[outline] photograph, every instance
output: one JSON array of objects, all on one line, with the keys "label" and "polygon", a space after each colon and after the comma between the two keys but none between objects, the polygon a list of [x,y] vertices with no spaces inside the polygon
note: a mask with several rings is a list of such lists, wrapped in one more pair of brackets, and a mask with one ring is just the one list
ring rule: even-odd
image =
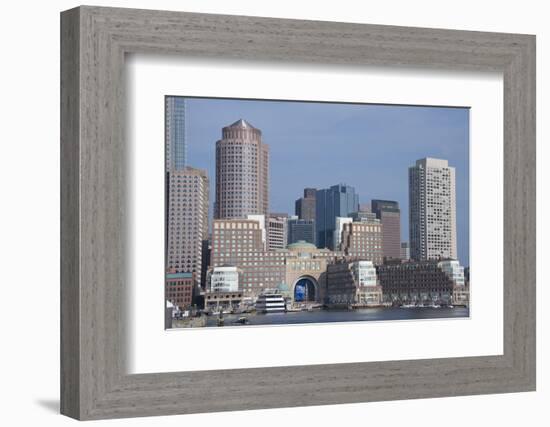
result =
[{"label": "photograph", "polygon": [[200,97],[165,94],[165,329],[182,328],[288,325],[335,322],[388,321],[470,317],[469,230],[469,108],[461,106],[431,106]]},{"label": "photograph", "polygon": [[[12,1],[4,39],[16,47],[17,67],[4,67],[9,74],[6,148],[17,150],[6,156],[7,224],[8,275],[6,300],[26,303],[6,305],[8,365],[6,425],[62,425],[79,420],[108,420],[115,425],[160,425],[191,423],[217,426],[317,424],[321,427],[358,420],[412,426],[457,425],[474,416],[508,427],[529,420],[545,419],[550,370],[541,369],[546,325],[544,272],[544,218],[539,191],[547,168],[537,168],[537,136],[548,112],[539,96],[550,70],[544,47],[550,33],[542,6],[468,3],[456,8],[435,7],[435,2],[366,3],[298,2],[215,2],[145,2],[132,8],[122,2],[99,6],[37,2],[35,10]],[[11,326],[38,301],[41,330],[32,337]],[[36,270],[39,274],[33,300],[20,299],[23,277]]]}]

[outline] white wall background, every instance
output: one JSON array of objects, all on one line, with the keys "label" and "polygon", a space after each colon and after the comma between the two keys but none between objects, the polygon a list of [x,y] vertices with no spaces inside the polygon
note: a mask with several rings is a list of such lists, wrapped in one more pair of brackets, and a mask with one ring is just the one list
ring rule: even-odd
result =
[{"label": "white wall background", "polygon": [[[2,6],[2,63],[0,68],[0,284],[2,291],[0,310],[2,334],[0,353],[1,420],[3,425],[64,426],[74,421],[58,415],[59,353],[59,16],[59,11],[76,6],[78,1],[4,2]],[[119,1],[94,1],[98,5],[325,20],[537,34],[538,114],[538,218],[543,219],[548,213],[548,171],[542,168],[548,156],[549,125],[543,121],[550,116],[548,85],[550,70],[550,30],[545,2],[533,0],[513,1],[483,1],[466,0],[447,2],[425,0],[372,2],[341,0],[334,2],[284,0],[262,1],[255,0]],[[233,426],[260,423],[264,425],[292,425],[307,424],[330,426],[346,423],[361,425],[460,426],[486,423],[502,426],[530,425],[547,426],[550,418],[546,409],[550,398],[550,373],[547,362],[550,339],[548,328],[550,316],[541,304],[550,294],[545,286],[550,278],[542,269],[548,250],[542,243],[548,237],[548,226],[542,221],[538,221],[538,386],[538,392],[300,408],[108,421],[110,425],[130,426],[199,424],[203,426]],[[39,309],[31,313],[24,304],[31,304]]]}]

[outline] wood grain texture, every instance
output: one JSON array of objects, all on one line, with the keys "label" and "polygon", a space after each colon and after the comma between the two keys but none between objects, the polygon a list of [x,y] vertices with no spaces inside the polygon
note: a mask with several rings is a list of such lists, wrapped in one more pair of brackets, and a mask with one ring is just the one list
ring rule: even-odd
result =
[{"label": "wood grain texture", "polygon": [[[61,175],[62,374],[61,381],[62,413],[78,419],[92,419],[252,409],[535,390],[535,37],[526,35],[476,32],[157,11],[88,7],[62,12]],[[132,375],[126,374],[126,334],[124,298],[129,274],[125,255],[131,240],[125,219],[128,167],[126,163],[124,55],[128,53],[172,54],[194,57],[287,62],[305,66],[316,64],[351,67],[370,65],[448,69],[502,71],[504,76],[504,187],[504,355],[497,356],[248,369]]]},{"label": "wood grain texture", "polygon": [[79,246],[80,242],[79,225],[80,221],[79,214],[79,151],[78,147],[79,117],[79,77],[79,10],[67,11],[61,22],[61,76],[62,99],[60,115],[61,119],[61,130],[60,162],[62,166],[61,177],[61,225],[61,263],[60,267],[61,285],[60,307],[61,311],[61,332],[60,336],[61,372],[60,382],[61,390],[61,412],[73,417],[78,417],[80,413],[80,386],[79,377],[80,369],[79,344],[80,306],[79,269],[80,265]]}]

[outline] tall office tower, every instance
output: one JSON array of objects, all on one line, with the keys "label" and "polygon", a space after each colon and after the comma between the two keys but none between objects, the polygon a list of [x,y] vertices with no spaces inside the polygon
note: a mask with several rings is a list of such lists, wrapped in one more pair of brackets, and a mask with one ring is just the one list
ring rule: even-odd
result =
[{"label": "tall office tower", "polygon": [[371,207],[372,211],[383,225],[382,230],[383,258],[391,258],[400,259],[401,228],[400,225],[400,211],[398,202],[394,201],[382,200],[375,199],[371,201]]},{"label": "tall office tower", "polygon": [[316,189],[312,188],[305,188],[303,197],[295,201],[295,213],[299,219],[308,220],[315,220],[316,210]]},{"label": "tall office tower", "polygon": [[288,239],[287,243],[290,244],[295,243],[299,241],[304,241],[315,245],[315,223],[314,219],[307,220],[305,219],[299,219],[297,215],[289,218],[287,225],[288,231]]},{"label": "tall office tower", "polygon": [[378,222],[363,222],[344,222],[342,225],[342,230],[339,248],[345,255],[348,259],[372,261],[375,264],[381,264],[383,260],[382,251],[382,225]]},{"label": "tall office tower", "polygon": [[336,249],[333,247],[335,224],[336,217],[346,217],[358,210],[359,202],[359,197],[356,193],[354,187],[348,186],[344,184],[338,184],[327,189],[317,190],[316,195],[316,216],[315,223],[317,235],[317,247],[322,248]]},{"label": "tall office tower", "polygon": [[425,158],[416,161],[416,165],[409,168],[409,213],[410,255],[413,260],[424,260],[446,258],[457,259],[456,222],[455,168],[448,166],[448,160]]},{"label": "tall office tower", "polygon": [[201,271],[204,242],[208,239],[208,230],[209,182],[206,171],[189,167],[173,171],[169,174],[169,197],[167,217],[167,236],[166,270],[172,273],[193,273],[197,284],[201,284]]},{"label": "tall office tower", "polygon": [[267,243],[267,247],[268,251],[272,251],[280,249],[285,249],[287,245],[287,237],[288,233],[287,230],[288,214],[279,213],[270,213],[266,219]]},{"label": "tall office tower", "polygon": [[269,148],[267,144],[262,143],[262,133],[245,120],[241,119],[231,125],[222,129],[222,139],[216,142],[216,195],[214,209],[214,218],[219,219],[244,219],[248,215],[255,214],[267,215],[269,207],[268,181],[269,169]]},{"label": "tall office tower", "polygon": [[409,260],[410,258],[410,250],[409,243],[407,242],[401,242],[401,247],[400,258],[403,260]]},{"label": "tall office tower", "polygon": [[184,168],[187,162],[186,155],[185,114],[185,98],[181,97],[167,96],[165,99],[165,151],[166,171],[170,172],[174,170],[180,170]]}]

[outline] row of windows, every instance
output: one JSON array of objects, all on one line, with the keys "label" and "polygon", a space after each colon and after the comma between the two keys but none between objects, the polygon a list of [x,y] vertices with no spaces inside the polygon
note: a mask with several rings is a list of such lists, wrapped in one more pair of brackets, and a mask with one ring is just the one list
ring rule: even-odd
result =
[{"label": "row of windows", "polygon": [[218,221],[214,221],[214,229],[259,229],[259,225],[257,221],[243,222],[230,222]]}]

